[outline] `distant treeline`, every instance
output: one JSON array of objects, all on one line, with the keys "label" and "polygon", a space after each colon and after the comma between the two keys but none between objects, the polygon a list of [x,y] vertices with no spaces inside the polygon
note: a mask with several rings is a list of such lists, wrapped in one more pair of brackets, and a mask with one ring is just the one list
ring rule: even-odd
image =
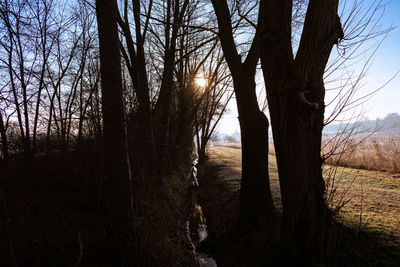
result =
[{"label": "distant treeline", "polygon": [[352,128],[356,128],[356,132],[360,133],[371,132],[400,132],[400,115],[397,113],[389,113],[386,117],[382,119],[378,118],[375,120],[371,120],[367,119],[356,122],[348,123],[334,123],[324,126],[323,132],[328,134],[331,133],[337,133],[338,131],[342,131],[346,128],[348,129]]},{"label": "distant treeline", "polygon": [[[396,113],[389,113],[386,117],[382,119],[378,118],[374,120],[365,119],[357,122],[341,123],[333,123],[325,126],[323,130],[323,134],[328,134],[337,133],[342,131],[354,128],[356,129],[356,133],[384,132],[400,132],[400,114]],[[216,142],[240,142],[240,132],[236,130],[234,133],[230,134],[223,133],[219,133],[212,139]],[[272,136],[271,129],[269,135]]]}]

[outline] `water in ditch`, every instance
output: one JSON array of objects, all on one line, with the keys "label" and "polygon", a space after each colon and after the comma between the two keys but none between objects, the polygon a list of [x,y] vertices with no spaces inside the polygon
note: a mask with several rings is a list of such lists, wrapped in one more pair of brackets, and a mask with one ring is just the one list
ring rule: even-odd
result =
[{"label": "water in ditch", "polygon": [[186,226],[188,235],[187,237],[191,244],[192,244],[193,250],[198,266],[203,267],[215,267],[217,266],[216,262],[213,258],[206,254],[200,251],[198,251],[196,246],[206,239],[208,235],[207,228],[206,219],[203,214],[201,207],[197,202],[196,189],[199,185],[197,178],[197,158],[193,163],[189,179],[194,190],[192,198],[192,211],[186,223]]}]

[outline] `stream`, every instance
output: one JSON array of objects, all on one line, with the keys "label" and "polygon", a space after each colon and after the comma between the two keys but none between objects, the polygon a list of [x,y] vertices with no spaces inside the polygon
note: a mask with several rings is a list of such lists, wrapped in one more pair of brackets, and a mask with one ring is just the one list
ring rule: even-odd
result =
[{"label": "stream", "polygon": [[189,177],[193,191],[192,198],[192,211],[186,223],[187,238],[192,246],[194,255],[196,259],[198,266],[203,267],[217,267],[216,261],[208,255],[202,252],[197,250],[197,246],[204,240],[208,237],[207,227],[206,220],[203,214],[201,206],[197,202],[197,189],[199,185],[197,178],[197,158],[193,162],[191,170]]}]

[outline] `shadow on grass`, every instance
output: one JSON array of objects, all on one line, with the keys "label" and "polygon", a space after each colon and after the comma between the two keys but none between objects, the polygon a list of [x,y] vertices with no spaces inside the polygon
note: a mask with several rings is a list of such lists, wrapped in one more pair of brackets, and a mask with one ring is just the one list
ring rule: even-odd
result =
[{"label": "shadow on grass", "polygon": [[[298,266],[303,264],[290,262],[281,251],[278,244],[280,228],[280,214],[278,213],[271,219],[269,223],[246,231],[239,230],[236,224],[239,216],[239,189],[231,186],[232,178],[222,177],[227,174],[234,174],[236,170],[231,170],[226,166],[217,165],[209,162],[199,168],[199,185],[198,200],[203,209],[207,221],[209,236],[199,248],[209,253],[217,260],[218,266],[284,266],[281,264],[290,264]],[[348,227],[339,222],[334,222],[336,236],[335,245],[336,249],[332,252],[333,258],[321,266],[400,266],[400,248],[392,244],[398,243],[397,237],[391,236],[384,236],[380,233],[361,231],[357,231],[353,228]],[[387,242],[391,239],[395,242]]]}]

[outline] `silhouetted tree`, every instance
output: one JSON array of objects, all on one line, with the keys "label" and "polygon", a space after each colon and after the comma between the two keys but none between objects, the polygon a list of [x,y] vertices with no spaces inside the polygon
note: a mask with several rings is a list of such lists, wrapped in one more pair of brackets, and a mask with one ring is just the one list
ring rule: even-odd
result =
[{"label": "silhouetted tree", "polygon": [[108,213],[111,228],[117,243],[124,249],[132,242],[133,232],[133,226],[132,222],[133,216],[132,183],[128,153],[123,100],[120,51],[119,44],[117,22],[117,0],[96,0],[96,10],[98,26],[100,53],[100,62],[102,93],[103,133],[104,180],[103,184],[105,195],[105,201]]},{"label": "silhouetted tree", "polygon": [[203,163],[206,158],[206,147],[209,141],[215,134],[217,126],[227,109],[227,106],[233,96],[234,92],[231,90],[231,81],[229,72],[223,58],[222,51],[218,48],[217,53],[213,53],[210,59],[209,68],[205,73],[207,80],[207,84],[203,87],[204,92],[200,99],[201,101],[199,110],[195,122],[197,150],[199,159],[199,163]]},{"label": "silhouetted tree", "polygon": [[[263,112],[259,108],[257,100],[255,77],[256,67],[259,60],[259,52],[258,33],[257,31],[246,58],[243,61],[237,50],[234,38],[230,12],[227,1],[213,0],[212,2],[218,20],[219,36],[224,55],[232,76],[238,110],[241,133],[242,153],[242,173],[240,197],[240,221],[244,223],[249,223],[253,224],[266,219],[271,215],[274,207],[271,194],[268,171],[268,131],[269,123],[267,118]],[[257,6],[256,2],[253,7]]]},{"label": "silhouetted tree", "polygon": [[281,239],[284,247],[290,254],[296,258],[310,257],[319,260],[326,247],[322,245],[327,241],[326,227],[329,223],[329,213],[324,200],[324,183],[321,167],[322,161],[320,153],[325,104],[324,100],[325,92],[323,76],[332,48],[344,36],[339,17],[337,13],[338,5],[338,0],[328,0],[324,1],[310,0],[308,5],[299,47],[295,56],[292,49],[292,1],[265,0],[260,3],[260,11],[265,13],[260,25],[262,29],[260,36],[262,68],[265,80],[279,174],[283,206],[283,214]]},{"label": "silhouetted tree", "polygon": [[[21,2],[5,1],[0,4],[0,22],[3,29],[1,45],[3,58],[2,63],[8,71],[10,91],[12,92],[12,100],[15,108],[25,154],[31,156],[36,144],[36,140],[38,124],[38,118],[42,99],[41,94],[45,85],[44,80],[44,71],[51,49],[50,27],[50,15],[54,6],[51,0],[46,1],[28,2]],[[33,120],[31,120],[31,114],[33,114]]]}]

